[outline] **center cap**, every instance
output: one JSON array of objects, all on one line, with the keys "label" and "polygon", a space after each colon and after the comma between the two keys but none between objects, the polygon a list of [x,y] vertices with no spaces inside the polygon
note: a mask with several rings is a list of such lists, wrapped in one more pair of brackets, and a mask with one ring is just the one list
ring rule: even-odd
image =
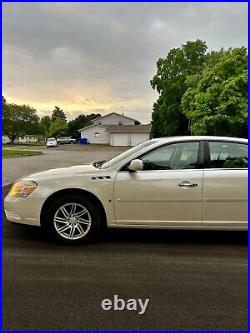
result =
[{"label": "center cap", "polygon": [[69,221],[71,223],[69,224],[76,225],[77,223],[77,221],[75,217],[71,217]]}]

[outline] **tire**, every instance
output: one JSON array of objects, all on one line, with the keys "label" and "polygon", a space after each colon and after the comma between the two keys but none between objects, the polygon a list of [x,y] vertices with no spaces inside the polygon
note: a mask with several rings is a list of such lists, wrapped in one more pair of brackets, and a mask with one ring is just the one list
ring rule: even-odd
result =
[{"label": "tire", "polygon": [[[70,194],[67,196],[61,196],[54,199],[48,206],[43,218],[42,224],[48,236],[61,242],[69,244],[81,244],[95,241],[99,237],[101,226],[101,216],[97,206],[89,199],[77,194]],[[73,213],[71,217],[69,216]]]}]

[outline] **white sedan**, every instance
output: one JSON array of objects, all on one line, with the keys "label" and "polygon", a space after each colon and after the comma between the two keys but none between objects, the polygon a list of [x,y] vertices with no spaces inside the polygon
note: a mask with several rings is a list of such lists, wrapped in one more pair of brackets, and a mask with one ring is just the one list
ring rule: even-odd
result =
[{"label": "white sedan", "polygon": [[5,211],[8,220],[14,222],[44,227],[49,234],[62,241],[70,243],[86,242],[95,238],[104,227],[187,229],[247,230],[247,197],[248,155],[248,140],[244,139],[223,137],[187,136],[189,137],[174,137],[153,139],[136,146],[109,161],[96,162],[92,164],[55,169],[37,173],[16,182],[5,199]]},{"label": "white sedan", "polygon": [[49,147],[56,147],[58,143],[57,142],[56,138],[48,138],[46,142],[47,149]]}]

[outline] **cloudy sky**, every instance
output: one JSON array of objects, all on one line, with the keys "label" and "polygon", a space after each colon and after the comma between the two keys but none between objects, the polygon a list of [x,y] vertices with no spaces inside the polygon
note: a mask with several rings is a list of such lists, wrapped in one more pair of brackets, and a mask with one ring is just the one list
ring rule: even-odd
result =
[{"label": "cloudy sky", "polygon": [[171,48],[177,47],[189,40],[201,39],[206,41],[210,50],[247,45],[247,3],[193,3],[60,3],[3,3],[3,94],[8,102],[29,104],[37,109],[40,116],[47,114],[57,105],[64,109],[70,120],[81,113],[99,112],[105,114],[113,111],[122,112],[143,122],[151,121],[152,103],[157,99],[157,95],[152,89],[149,82],[156,70],[156,62],[159,57],[164,57]]}]

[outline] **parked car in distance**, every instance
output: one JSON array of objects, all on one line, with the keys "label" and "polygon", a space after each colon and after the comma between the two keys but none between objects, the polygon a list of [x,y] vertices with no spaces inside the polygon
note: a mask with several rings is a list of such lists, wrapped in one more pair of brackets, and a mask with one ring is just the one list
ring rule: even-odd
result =
[{"label": "parked car in distance", "polygon": [[47,149],[49,147],[56,147],[57,146],[57,142],[56,138],[48,138],[46,142]]},{"label": "parked car in distance", "polygon": [[61,137],[57,138],[57,143],[60,144],[74,144],[78,141],[77,140],[70,137]]},{"label": "parked car in distance", "polygon": [[80,165],[67,168],[62,168],[36,173],[16,182],[5,199],[5,211],[8,220],[13,222],[41,226],[50,234],[59,240],[70,243],[87,242],[95,238],[99,234],[103,227],[187,229],[247,230],[248,226],[247,211],[248,139],[206,136],[188,136],[151,139],[138,145],[108,161],[101,161],[88,165]]}]

